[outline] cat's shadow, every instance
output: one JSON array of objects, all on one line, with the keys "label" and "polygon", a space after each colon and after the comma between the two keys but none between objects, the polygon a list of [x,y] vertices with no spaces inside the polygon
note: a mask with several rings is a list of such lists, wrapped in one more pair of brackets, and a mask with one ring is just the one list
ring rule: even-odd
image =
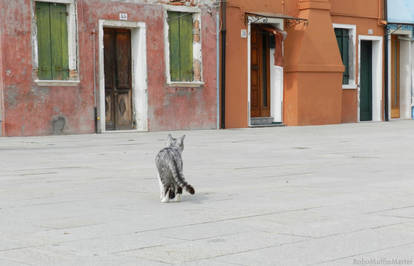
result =
[{"label": "cat's shadow", "polygon": [[209,197],[210,193],[206,192],[197,193],[197,192],[193,195],[188,195],[190,194],[184,195],[182,196],[181,201],[172,201],[169,203],[180,203],[197,204],[203,204],[205,200],[206,201],[209,200],[210,196]]}]

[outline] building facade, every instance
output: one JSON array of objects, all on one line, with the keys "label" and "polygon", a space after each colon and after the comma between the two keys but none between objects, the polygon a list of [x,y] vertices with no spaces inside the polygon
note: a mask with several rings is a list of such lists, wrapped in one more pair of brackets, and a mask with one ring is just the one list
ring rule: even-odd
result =
[{"label": "building facade", "polygon": [[223,9],[226,37],[222,45],[225,49],[225,70],[222,75],[224,79],[221,94],[221,127],[232,128],[278,124],[293,125],[314,125],[366,121],[383,121],[384,67],[383,53],[384,49],[384,1],[372,0],[361,1],[355,0],[284,0],[270,1],[228,0]]},{"label": "building facade", "polygon": [[12,136],[85,133],[125,130],[145,131],[150,130],[205,129],[217,128],[217,7],[214,0],[155,0],[109,1],[83,0],[0,0],[0,90],[1,136]]}]

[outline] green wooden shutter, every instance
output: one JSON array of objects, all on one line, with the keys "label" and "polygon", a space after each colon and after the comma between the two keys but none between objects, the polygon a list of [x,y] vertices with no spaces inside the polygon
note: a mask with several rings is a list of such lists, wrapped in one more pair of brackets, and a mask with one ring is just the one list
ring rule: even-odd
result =
[{"label": "green wooden shutter", "polygon": [[37,2],[36,6],[38,46],[38,66],[39,64],[38,78],[44,80],[61,80],[68,79],[69,74],[68,59],[68,39],[67,18],[66,5],[53,3]]},{"label": "green wooden shutter", "polygon": [[50,25],[50,4],[43,2],[36,2],[37,29],[38,49],[38,78],[44,80],[48,80],[52,79],[51,58],[51,48]]},{"label": "green wooden shutter", "polygon": [[190,13],[172,12],[168,12],[169,33],[170,59],[170,69],[171,81],[193,81],[193,53],[192,14]]},{"label": "green wooden shutter", "polygon": [[170,71],[171,81],[181,81],[180,68],[180,25],[179,20],[180,12],[168,12],[169,34],[169,44],[170,50],[169,48],[170,56]]},{"label": "green wooden shutter", "polygon": [[192,81],[193,79],[193,37],[192,30],[193,26],[192,19],[192,13],[184,13],[180,19],[180,49],[181,81]]},{"label": "green wooden shutter", "polygon": [[345,67],[345,70],[343,74],[343,84],[348,84],[349,82],[349,56],[349,30],[345,29],[343,29],[343,34],[342,32],[343,39],[342,37],[343,45],[343,58],[342,56],[343,63]]},{"label": "green wooden shutter", "polygon": [[345,67],[345,70],[343,74],[343,84],[348,84],[349,82],[349,56],[350,58],[349,51],[349,30],[345,29],[335,29],[335,34],[337,39],[338,45],[340,52],[342,61]]},{"label": "green wooden shutter", "polygon": [[50,9],[51,37],[51,46],[52,68],[52,73],[53,79],[58,80],[62,80],[67,79],[69,74],[68,67],[68,41],[67,18],[66,5],[62,4],[51,3]]}]

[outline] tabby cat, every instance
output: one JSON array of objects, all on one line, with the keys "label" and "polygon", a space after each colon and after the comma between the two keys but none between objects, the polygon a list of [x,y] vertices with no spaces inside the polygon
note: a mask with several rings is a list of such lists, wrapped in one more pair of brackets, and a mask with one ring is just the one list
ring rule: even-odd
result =
[{"label": "tabby cat", "polygon": [[163,148],[156,156],[155,161],[158,171],[158,175],[160,187],[160,199],[163,203],[167,202],[171,199],[175,199],[176,201],[180,201],[183,188],[191,194],[194,194],[195,192],[194,188],[186,182],[183,173],[183,167],[182,154],[184,147],[184,142],[185,134],[179,140],[173,137],[169,133],[167,141],[167,147]]}]

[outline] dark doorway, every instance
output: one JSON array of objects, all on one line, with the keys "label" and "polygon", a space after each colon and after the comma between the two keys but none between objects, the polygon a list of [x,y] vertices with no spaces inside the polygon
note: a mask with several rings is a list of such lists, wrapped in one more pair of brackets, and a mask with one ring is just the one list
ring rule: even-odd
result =
[{"label": "dark doorway", "polygon": [[372,119],[372,59],[372,41],[361,41],[361,52],[360,87],[360,121],[371,121]]},{"label": "dark doorway", "polygon": [[132,100],[131,71],[131,35],[130,30],[124,29],[104,28],[104,64],[105,86],[105,100],[106,130],[114,130],[133,129]]},{"label": "dark doorway", "polygon": [[251,104],[251,118],[262,117],[270,117],[270,48],[269,46],[271,37],[267,31],[262,30],[259,25],[252,25],[251,30]]}]

